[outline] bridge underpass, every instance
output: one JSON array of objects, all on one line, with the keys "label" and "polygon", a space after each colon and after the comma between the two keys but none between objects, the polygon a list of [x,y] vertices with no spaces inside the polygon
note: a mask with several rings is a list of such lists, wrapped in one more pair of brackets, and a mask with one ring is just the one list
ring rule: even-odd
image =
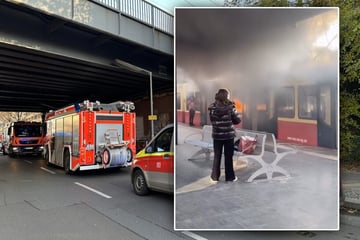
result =
[{"label": "bridge underpass", "polygon": [[[55,4],[70,4],[73,12],[76,7],[74,3],[87,4],[95,9],[94,17],[107,17],[112,14],[131,26],[122,25],[120,33],[133,28],[135,33],[144,35],[139,41],[102,29],[66,18],[18,3],[23,1],[0,1],[0,111],[19,111],[44,112],[87,99],[100,101],[104,103],[121,100],[135,101],[137,117],[143,118],[144,129],[141,130],[145,136],[148,132],[149,122],[146,115],[150,112],[149,96],[150,90],[148,74],[129,71],[116,64],[118,59],[153,72],[154,108],[160,113],[168,113],[172,119],[173,113],[173,56],[171,52],[162,50],[163,45],[151,46],[151,36],[138,29],[146,29],[157,36],[172,38],[170,34],[165,34],[125,16],[120,16],[119,12],[104,7],[94,1],[79,0],[30,0],[26,2],[50,4],[56,11]],[[172,196],[156,194],[148,197],[144,205],[143,198],[133,197],[129,168],[114,169],[99,173],[89,172],[67,176],[62,169],[47,165],[46,161],[39,157],[26,156],[13,158],[0,154],[0,213],[1,239],[53,239],[59,236],[69,239],[112,239],[118,237],[130,239],[184,239],[174,232],[172,223],[173,203]],[[79,187],[78,183],[103,193],[110,198],[105,198],[83,187]],[[95,14],[104,11],[104,15]],[[13,228],[15,222],[19,227]],[[133,206],[141,206],[134,210]],[[48,228],[43,229],[44,223]],[[147,36],[149,41],[144,41]]]},{"label": "bridge underpass", "polygon": [[[173,54],[158,47],[150,47],[123,36],[106,31],[34,8],[24,4],[18,4],[13,1],[1,1],[0,6],[0,99],[0,111],[20,111],[43,112],[87,99],[106,103],[121,100],[134,101],[150,97],[150,83],[148,74],[131,71],[120,66],[116,63],[118,59],[132,64],[152,72],[153,94],[173,94]],[[172,38],[171,34],[157,33]]]}]

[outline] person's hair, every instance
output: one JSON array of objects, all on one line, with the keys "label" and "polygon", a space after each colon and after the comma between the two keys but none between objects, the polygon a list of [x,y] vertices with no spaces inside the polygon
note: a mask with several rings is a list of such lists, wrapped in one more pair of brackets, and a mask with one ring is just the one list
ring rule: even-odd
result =
[{"label": "person's hair", "polygon": [[218,101],[222,102],[226,102],[228,101],[228,97],[229,93],[228,90],[224,89],[219,89],[215,96],[215,100]]}]

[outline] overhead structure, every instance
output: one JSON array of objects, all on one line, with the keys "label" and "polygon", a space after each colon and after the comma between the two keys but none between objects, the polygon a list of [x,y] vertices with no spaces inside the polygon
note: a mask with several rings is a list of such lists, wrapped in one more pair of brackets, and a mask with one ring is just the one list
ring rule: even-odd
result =
[{"label": "overhead structure", "polygon": [[[24,4],[19,4],[14,1],[1,1],[0,6],[0,111],[45,112],[87,99],[92,101],[113,102],[120,100],[136,100],[149,97],[149,75],[120,68],[114,61],[120,59],[143,68],[153,71],[153,90],[154,94],[173,92],[173,54],[150,47],[146,44],[142,44],[84,24],[36,9]],[[92,4],[96,3],[88,1]]]}]

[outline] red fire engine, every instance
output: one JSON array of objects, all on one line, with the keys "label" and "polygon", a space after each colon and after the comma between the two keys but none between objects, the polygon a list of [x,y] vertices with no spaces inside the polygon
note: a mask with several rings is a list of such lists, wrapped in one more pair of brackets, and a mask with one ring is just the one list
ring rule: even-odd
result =
[{"label": "red fire engine", "polygon": [[33,122],[19,121],[17,122],[12,122],[8,128],[7,135],[4,143],[3,150],[3,155],[9,154],[10,158],[16,155],[31,154],[36,154],[40,155],[43,150],[43,125],[39,122]]},{"label": "red fire engine", "polygon": [[63,167],[67,173],[78,170],[84,170],[99,169],[113,167],[127,167],[131,165],[132,159],[136,152],[136,140],[135,125],[136,119],[134,110],[136,109],[132,102],[124,102],[120,101],[108,104],[101,104],[97,102],[84,101],[58,110],[50,112],[45,116],[47,127],[44,150],[44,156],[48,163]]}]

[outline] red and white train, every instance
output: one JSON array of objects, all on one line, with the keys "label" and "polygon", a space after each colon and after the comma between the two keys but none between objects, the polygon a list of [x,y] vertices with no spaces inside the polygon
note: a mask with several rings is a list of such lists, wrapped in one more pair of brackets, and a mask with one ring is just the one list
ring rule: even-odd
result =
[{"label": "red and white train", "polygon": [[[276,135],[278,141],[310,146],[318,146],[336,149],[338,146],[338,87],[336,81],[332,82],[328,81],[319,83],[300,82],[284,84],[280,87],[257,89],[255,93],[243,98],[237,97],[235,91],[231,95],[237,109],[241,114],[242,118],[242,125],[237,127],[248,129],[270,132]],[[207,92],[192,91],[184,84],[177,87],[177,122],[188,123],[189,119],[189,112],[186,105],[186,98],[190,96],[196,99],[197,110],[195,116],[194,122],[195,126],[200,126],[209,123],[207,107],[214,99],[213,95],[206,97]]]}]

